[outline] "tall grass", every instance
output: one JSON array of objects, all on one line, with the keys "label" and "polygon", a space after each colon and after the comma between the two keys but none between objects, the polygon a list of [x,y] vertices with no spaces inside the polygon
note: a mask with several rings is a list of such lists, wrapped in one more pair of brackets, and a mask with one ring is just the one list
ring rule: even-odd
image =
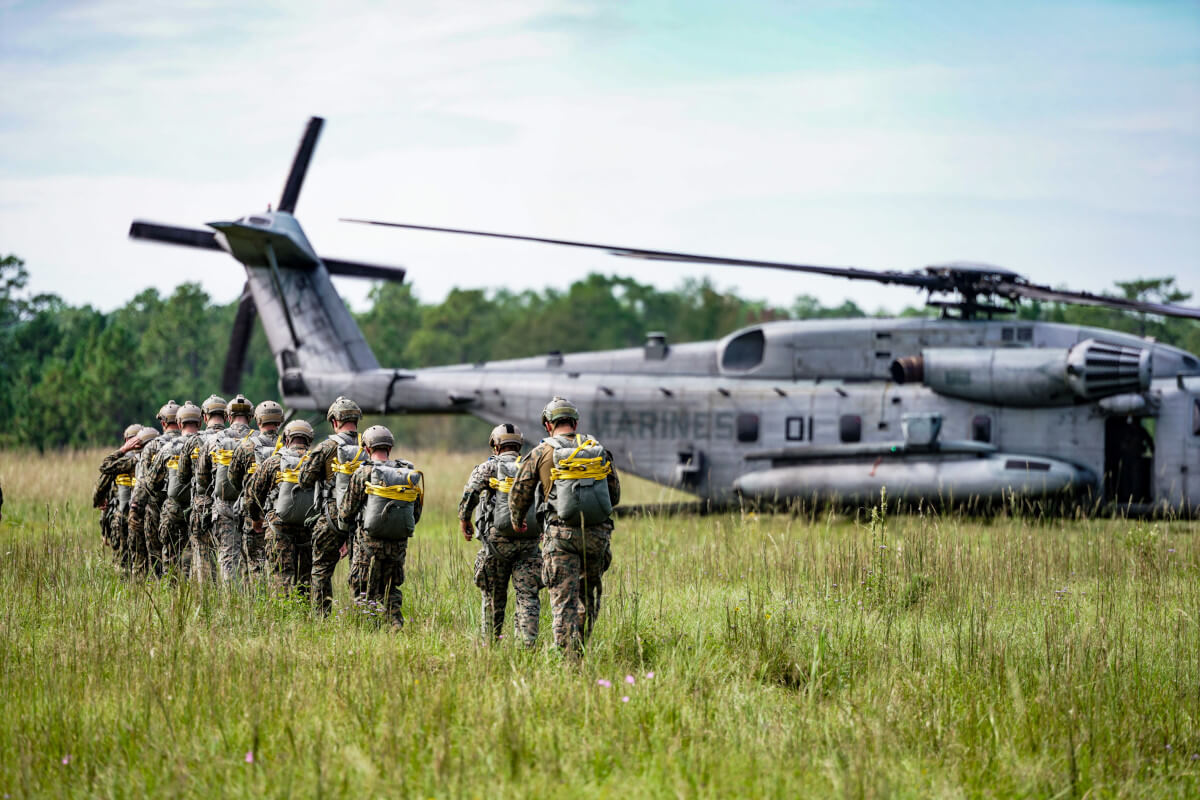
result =
[{"label": "tall grass", "polygon": [[[409,552],[405,630],[395,635],[351,603],[339,572],[335,616],[315,620],[305,606],[263,591],[126,581],[112,569],[87,502],[98,453],[41,456],[0,452],[6,503],[0,534],[0,792],[13,795],[355,796],[490,797],[561,796],[1196,796],[1200,789],[1200,554],[1192,521],[974,519],[945,515],[778,515],[644,516],[619,521],[600,623],[583,664],[572,667],[545,645],[527,653],[508,640],[489,648],[479,640],[479,597],[470,578],[474,550],[457,534],[453,507],[472,461],[464,456],[416,453],[429,478],[429,507]],[[674,499],[661,489],[629,480],[628,503]]]}]

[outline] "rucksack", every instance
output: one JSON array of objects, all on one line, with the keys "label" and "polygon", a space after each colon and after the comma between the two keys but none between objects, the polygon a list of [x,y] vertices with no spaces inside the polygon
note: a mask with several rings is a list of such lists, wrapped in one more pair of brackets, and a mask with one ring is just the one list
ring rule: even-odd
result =
[{"label": "rucksack", "polygon": [[288,524],[302,525],[313,509],[316,487],[308,488],[301,487],[299,483],[300,466],[307,456],[289,448],[285,448],[279,451],[280,465],[275,477],[276,496],[274,503],[274,509],[281,522]]},{"label": "rucksack", "polygon": [[416,523],[415,512],[416,503],[423,496],[423,476],[421,472],[406,466],[393,466],[396,462],[371,463],[366,487],[367,499],[363,517],[363,529],[369,537],[386,540],[401,540],[413,535]]},{"label": "rucksack", "polygon": [[167,442],[159,453],[161,457],[164,453],[167,458],[166,464],[168,472],[166,493],[168,498],[175,500],[185,507],[187,503],[187,497],[190,484],[185,484],[179,477],[180,458],[190,457],[184,452],[190,437],[179,436]]},{"label": "rucksack", "polygon": [[588,526],[598,524],[611,518],[612,506],[607,479],[613,470],[606,449],[593,438],[577,435],[573,437],[563,436],[552,437],[544,441],[553,447],[552,481],[547,500],[555,515],[562,523],[571,526]]},{"label": "rucksack", "polygon": [[522,462],[521,456],[511,453],[503,453],[496,457],[496,475],[488,481],[493,491],[491,523],[497,534],[509,538],[533,538],[540,535],[541,529],[537,515],[537,502],[531,505],[526,515],[526,531],[518,532],[514,529],[509,501],[512,487]]},{"label": "rucksack", "polygon": [[129,509],[133,486],[135,485],[135,478],[133,473],[122,473],[115,476],[115,481],[117,488],[117,509],[120,514],[124,514]]},{"label": "rucksack", "polygon": [[228,478],[229,469],[234,453],[241,443],[250,437],[254,432],[247,433],[243,436],[239,436],[230,429],[225,429],[212,444],[210,451],[211,459],[216,467],[214,480],[215,488],[215,496],[220,500],[231,503],[236,502],[240,493]]},{"label": "rucksack", "polygon": [[334,453],[334,458],[331,468],[334,473],[333,496],[335,507],[339,507],[349,486],[350,478],[363,463],[366,454],[360,435],[348,442],[344,438],[347,434],[333,434],[330,438],[340,442]]}]

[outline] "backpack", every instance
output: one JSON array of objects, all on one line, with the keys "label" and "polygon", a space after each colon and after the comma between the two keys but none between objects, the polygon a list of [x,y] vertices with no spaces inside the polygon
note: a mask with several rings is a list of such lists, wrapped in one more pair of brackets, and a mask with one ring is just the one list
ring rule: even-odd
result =
[{"label": "backpack", "polygon": [[215,495],[219,500],[231,503],[236,502],[240,494],[228,478],[229,469],[234,453],[240,444],[253,434],[248,433],[240,437],[230,429],[225,429],[218,434],[209,451],[212,461],[216,468],[214,477]]},{"label": "backpack", "polygon": [[363,528],[366,534],[373,538],[387,540],[401,540],[412,536],[416,526],[415,509],[416,504],[423,494],[423,473],[408,466],[393,466],[396,462],[371,463],[366,488],[367,499],[363,517]]},{"label": "backpack", "polygon": [[275,477],[275,486],[276,494],[273,507],[281,522],[294,525],[302,525],[311,512],[314,504],[315,488],[304,488],[299,485],[299,476],[300,466],[307,456],[289,448],[285,448],[279,451],[280,465]]},{"label": "backpack", "polygon": [[179,436],[166,443],[160,451],[160,456],[164,454],[168,457],[166,463],[168,472],[167,487],[166,491],[167,497],[176,501],[183,506],[188,505],[188,492],[191,484],[185,484],[179,477],[180,458],[191,457],[184,451],[190,437]]},{"label": "backpack", "polygon": [[134,473],[122,473],[115,476],[115,480],[117,491],[117,509],[120,514],[125,514],[129,509],[133,486],[135,485]]},{"label": "backpack", "polygon": [[562,436],[553,437],[543,440],[553,448],[553,462],[551,470],[551,485],[547,501],[555,516],[563,523],[573,527],[577,525],[588,526],[606,521],[611,517],[612,507],[607,478],[612,473],[612,466],[605,448],[593,438],[576,434],[574,437]]},{"label": "backpack", "polygon": [[537,515],[538,501],[531,505],[527,513],[525,522],[527,530],[521,534],[514,529],[509,502],[512,486],[519,471],[522,460],[519,455],[505,453],[496,457],[496,475],[488,481],[493,490],[491,523],[497,534],[507,538],[533,538],[540,535],[541,529]]},{"label": "backpack", "polygon": [[334,458],[331,468],[334,472],[333,493],[333,499],[336,507],[340,507],[342,500],[349,485],[351,477],[364,462],[365,452],[360,435],[348,442],[343,437],[350,434],[333,434],[330,439],[338,440],[339,444],[334,453]]}]

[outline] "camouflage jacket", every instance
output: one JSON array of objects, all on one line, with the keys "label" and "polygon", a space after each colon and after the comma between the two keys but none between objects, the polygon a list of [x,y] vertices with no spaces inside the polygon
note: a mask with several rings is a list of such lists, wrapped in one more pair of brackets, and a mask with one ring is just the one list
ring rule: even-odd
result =
[{"label": "camouflage jacket", "polygon": [[201,445],[198,458],[195,464],[193,486],[194,492],[198,491],[205,496],[215,496],[216,487],[214,483],[217,467],[214,457],[220,433],[226,432],[240,439],[249,436],[252,431],[248,425],[239,422],[226,428],[211,429]]},{"label": "camouflage jacket", "polygon": [[[148,503],[161,504],[161,497],[155,493],[151,479],[158,456],[164,445],[183,435],[178,429],[170,429],[165,431],[158,437],[152,440],[143,447],[135,472],[137,482],[134,488],[132,504],[140,506]],[[165,462],[163,466],[164,471],[163,478],[165,478]]]},{"label": "camouflage jacket", "polygon": [[[523,520],[533,504],[536,490],[540,481],[543,491],[543,497],[548,497],[551,489],[551,469],[553,465],[554,440],[558,438],[560,446],[568,444],[574,440],[566,437],[548,437],[531,450],[522,462],[509,496],[510,512],[514,520]],[[607,479],[610,498],[613,508],[619,504],[620,496],[620,487],[619,478],[614,465]],[[555,518],[547,517],[546,526],[562,524]],[[605,453],[611,463],[613,455],[606,448]],[[600,525],[611,527],[613,522],[609,521]]]},{"label": "camouflage jacket", "polygon": [[490,480],[496,476],[496,456],[492,457],[474,467],[463,490],[458,509],[458,519],[463,520],[469,520],[476,506],[482,503],[486,507],[493,499],[494,490],[490,487]]},{"label": "camouflage jacket", "polygon": [[[383,462],[366,461],[351,477],[349,484],[337,513],[340,527],[344,530],[352,531],[357,529],[361,513],[365,507],[367,498],[366,486],[371,474],[371,468],[376,465],[380,465],[411,469],[416,469],[412,463],[401,459],[391,459]],[[423,506],[423,496],[414,503],[414,519],[419,522]]]},{"label": "camouflage jacket", "polygon": [[138,453],[134,452],[122,452],[118,449],[104,458],[99,469],[100,474],[94,488],[92,503],[94,508],[98,508],[103,504],[114,500],[116,492],[116,479],[118,475],[132,475],[136,469]]},{"label": "camouflage jacket", "polygon": [[228,480],[239,494],[244,498],[251,484],[250,478],[257,472],[257,462],[255,452],[257,446],[268,444],[274,445],[277,441],[278,432],[252,431],[247,438],[241,442],[234,452],[227,474]]},{"label": "camouflage jacket", "polygon": [[[331,434],[327,439],[310,450],[308,457],[300,469],[299,484],[305,488],[313,488],[320,480],[323,492],[319,497],[326,503],[333,503],[332,483],[334,479],[333,467],[338,449],[341,445],[350,445],[357,441],[358,435],[356,431]],[[330,514],[336,514],[339,510],[329,507]]]}]

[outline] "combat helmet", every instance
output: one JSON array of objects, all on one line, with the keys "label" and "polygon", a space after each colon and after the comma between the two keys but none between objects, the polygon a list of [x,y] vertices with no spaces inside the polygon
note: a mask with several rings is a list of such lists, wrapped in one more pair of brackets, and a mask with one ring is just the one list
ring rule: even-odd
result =
[{"label": "combat helmet", "polygon": [[284,427],[282,435],[284,443],[289,443],[293,437],[300,437],[306,439],[306,444],[311,444],[314,438],[314,430],[311,424],[304,420],[297,419],[290,422]]},{"label": "combat helmet", "polygon": [[160,435],[158,430],[150,426],[145,426],[137,433],[137,437],[143,447],[144,446],[151,441]]},{"label": "combat helmet", "polygon": [[176,420],[180,426],[189,423],[194,423],[199,426],[203,420],[203,410],[190,401],[187,401],[179,408],[176,414]]},{"label": "combat helmet", "polygon": [[202,403],[201,407],[205,418],[213,414],[220,414],[225,418],[227,410],[227,402],[220,396],[212,394]]},{"label": "combat helmet", "polygon": [[369,452],[379,448],[393,449],[395,442],[392,432],[387,427],[375,424],[362,433],[362,439],[363,444]]},{"label": "combat helmet", "polygon": [[518,449],[524,444],[523,436],[519,428],[515,425],[511,423],[504,423],[495,427],[490,434],[489,442],[489,446],[498,450],[507,445],[516,445]]},{"label": "combat helmet", "polygon": [[556,395],[544,408],[541,415],[541,423],[554,423],[563,419],[569,419],[577,424],[580,415],[577,407],[571,401]]},{"label": "combat helmet", "polygon": [[338,396],[330,406],[327,413],[326,418],[331,424],[336,421],[347,421],[356,422],[361,419],[363,415],[361,409],[357,403],[351,399],[343,396]]},{"label": "combat helmet", "polygon": [[172,399],[162,406],[157,414],[157,419],[161,421],[164,425],[177,422],[177,414],[180,408],[179,404]]},{"label": "combat helmet", "polygon": [[249,417],[254,413],[254,406],[243,394],[239,393],[235,398],[229,402],[227,409],[228,415],[231,417],[238,415]]},{"label": "combat helmet", "polygon": [[140,423],[132,423],[124,429],[123,435],[123,439],[127,441],[131,438],[135,437],[143,427]]},{"label": "combat helmet", "polygon": [[264,424],[275,423],[280,425],[283,421],[284,415],[282,407],[276,402],[271,400],[263,400],[254,410],[254,415],[256,423],[260,427]]}]

